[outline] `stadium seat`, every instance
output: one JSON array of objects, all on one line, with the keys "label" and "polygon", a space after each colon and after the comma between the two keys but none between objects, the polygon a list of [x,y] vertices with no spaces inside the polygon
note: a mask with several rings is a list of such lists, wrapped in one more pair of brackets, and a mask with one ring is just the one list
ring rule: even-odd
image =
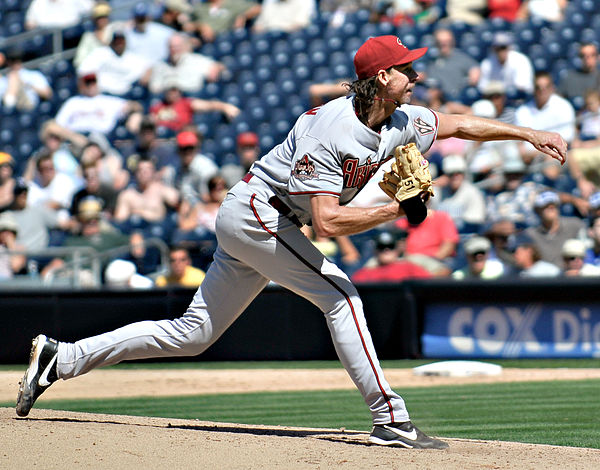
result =
[{"label": "stadium seat", "polygon": [[12,11],[4,14],[3,17],[3,23],[4,29],[8,34],[10,36],[19,34],[25,31],[24,26],[24,13],[20,11]]}]

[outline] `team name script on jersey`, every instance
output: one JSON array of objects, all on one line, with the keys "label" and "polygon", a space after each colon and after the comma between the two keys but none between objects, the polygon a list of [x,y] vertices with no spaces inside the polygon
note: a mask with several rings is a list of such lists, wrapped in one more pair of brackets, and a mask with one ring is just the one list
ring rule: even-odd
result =
[{"label": "team name script on jersey", "polygon": [[359,158],[348,158],[344,160],[342,165],[344,181],[344,187],[349,188],[362,188],[370,179],[375,173],[379,167],[379,162],[372,162],[370,156],[363,165],[359,165]]}]

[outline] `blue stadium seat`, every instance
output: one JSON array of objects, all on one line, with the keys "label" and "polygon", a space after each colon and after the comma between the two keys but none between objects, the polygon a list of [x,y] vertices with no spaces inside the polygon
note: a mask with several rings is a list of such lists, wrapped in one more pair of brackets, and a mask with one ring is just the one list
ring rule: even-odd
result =
[{"label": "blue stadium seat", "polygon": [[8,36],[19,34],[24,32],[24,13],[20,11],[13,11],[3,14],[3,23],[4,29],[8,34]]},{"label": "blue stadium seat", "polygon": [[460,97],[460,102],[470,106],[472,104],[476,101],[481,98],[481,94],[477,88],[473,86],[468,86],[462,90]]}]

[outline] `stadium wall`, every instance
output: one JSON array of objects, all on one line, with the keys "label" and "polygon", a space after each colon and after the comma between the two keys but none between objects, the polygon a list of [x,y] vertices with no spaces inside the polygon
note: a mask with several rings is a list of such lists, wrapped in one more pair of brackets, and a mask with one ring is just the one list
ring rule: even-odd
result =
[{"label": "stadium wall", "polygon": [[[399,285],[366,285],[358,287],[364,306],[370,331],[380,359],[428,358],[600,357],[600,294],[597,280],[562,279],[554,281],[458,282],[446,280],[409,281]],[[61,291],[51,290],[0,292],[0,311],[5,322],[0,334],[3,346],[0,350],[0,364],[22,363],[26,361],[32,337],[41,332],[64,341],[70,341],[108,331],[135,321],[177,318],[185,312],[194,292],[187,288],[147,291]],[[321,311],[307,301],[284,289],[270,286],[262,292],[225,334],[203,354],[197,357],[177,360],[212,361],[237,360],[316,360],[337,358]]]}]

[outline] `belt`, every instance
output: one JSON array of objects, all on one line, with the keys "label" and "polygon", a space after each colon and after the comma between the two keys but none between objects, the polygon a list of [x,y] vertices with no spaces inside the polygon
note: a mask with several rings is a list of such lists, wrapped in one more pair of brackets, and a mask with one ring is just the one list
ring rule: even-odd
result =
[{"label": "belt", "polygon": [[[289,219],[291,221],[298,227],[302,227],[303,225],[298,218],[292,211],[278,196],[274,195],[267,202],[282,215]],[[243,182],[247,183],[251,180],[254,175],[251,173],[247,173],[242,179]]]}]

